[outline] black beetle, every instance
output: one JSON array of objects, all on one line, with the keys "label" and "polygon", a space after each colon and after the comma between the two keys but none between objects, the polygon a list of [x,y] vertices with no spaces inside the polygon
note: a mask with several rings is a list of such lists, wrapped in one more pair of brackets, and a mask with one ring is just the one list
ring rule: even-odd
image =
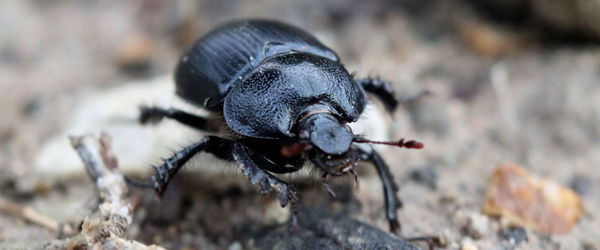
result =
[{"label": "black beetle", "polygon": [[[336,53],[322,44],[313,36],[295,27],[278,22],[262,20],[237,21],[214,30],[201,38],[182,55],[175,71],[176,93],[185,100],[214,113],[212,117],[201,117],[171,108],[141,107],[140,123],[156,122],[166,117],[200,130],[214,131],[226,123],[229,132],[226,137],[208,136],[165,159],[163,165],[155,166],[156,172],[152,177],[153,186],[159,196],[164,192],[169,182],[181,167],[194,155],[202,151],[211,153],[222,159],[235,161],[252,184],[258,185],[261,193],[276,192],[282,207],[290,202],[294,211],[299,199],[294,188],[271,173],[288,173],[297,171],[309,163],[321,170],[323,182],[328,191],[334,195],[325,182],[328,175],[339,176],[350,173],[356,177],[353,170],[359,161],[370,161],[376,168],[383,185],[386,213],[392,232],[398,231],[399,225],[396,210],[401,204],[396,195],[398,188],[388,167],[380,155],[367,145],[356,145],[355,143],[380,143],[409,148],[421,148],[422,144],[416,141],[374,142],[353,134],[347,123],[356,122],[367,104],[366,90],[379,97],[390,112],[399,104],[389,84],[373,78],[355,79],[345,69]],[[296,224],[296,216],[293,212],[292,223]]]}]

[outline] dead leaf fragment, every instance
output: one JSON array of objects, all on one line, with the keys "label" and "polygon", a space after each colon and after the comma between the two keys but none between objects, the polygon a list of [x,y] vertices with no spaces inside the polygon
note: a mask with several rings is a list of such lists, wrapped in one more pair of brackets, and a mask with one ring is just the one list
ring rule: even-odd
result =
[{"label": "dead leaf fragment", "polygon": [[580,197],[572,191],[550,180],[544,179],[539,179],[531,176],[522,168],[516,165],[506,164],[498,167],[493,174],[490,185],[487,191],[483,212],[490,216],[500,217],[501,221],[509,225],[515,225],[522,226],[544,232],[561,234],[568,232],[580,216],[582,211],[582,207]]}]

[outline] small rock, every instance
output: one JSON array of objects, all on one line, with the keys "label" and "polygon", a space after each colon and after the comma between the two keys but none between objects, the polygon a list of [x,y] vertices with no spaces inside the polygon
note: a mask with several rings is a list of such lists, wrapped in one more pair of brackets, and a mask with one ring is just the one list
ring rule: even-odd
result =
[{"label": "small rock", "polygon": [[525,229],[521,227],[511,227],[500,232],[500,237],[501,237],[507,241],[512,245],[514,245],[518,244],[523,241],[528,242],[528,237],[527,233]]},{"label": "small rock", "polygon": [[571,180],[569,182],[569,187],[574,190],[578,194],[583,196],[589,193],[589,192],[592,188],[594,184],[592,179],[588,176],[578,174],[578,175],[573,176]]},{"label": "small rock", "polygon": [[[42,145],[34,160],[34,172],[41,176],[32,181],[31,187],[38,185],[49,185],[58,180],[77,179],[86,176],[80,160],[72,149],[68,141],[68,136],[103,131],[112,137],[113,150],[119,159],[119,168],[125,175],[146,176],[153,170],[150,166],[162,163],[159,158],[167,157],[185,144],[201,138],[206,134],[169,120],[164,120],[159,124],[142,126],[137,122],[140,105],[153,105],[161,107],[176,107],[185,111],[203,116],[211,115],[175,96],[175,86],[172,75],[164,75],[149,79],[115,84],[116,87],[75,97],[75,103],[65,120],[64,129],[49,137]],[[210,154],[198,154],[187,166],[185,175],[194,175],[200,185],[206,182],[211,189],[226,190],[233,186],[246,190],[250,187],[247,180],[236,175],[237,168],[232,163],[230,167]],[[388,140],[387,132],[388,128],[385,118],[387,114],[375,105],[368,105],[364,115],[370,119],[361,119],[351,125],[353,131],[374,140]],[[311,176],[308,168],[304,176]],[[0,130],[0,140],[4,138]],[[5,176],[0,173],[0,180]],[[214,178],[221,181],[213,182]]]},{"label": "small rock", "polygon": [[489,227],[489,222],[488,218],[481,214],[477,213],[469,213],[462,221],[463,224],[462,229],[465,234],[474,239],[480,239],[484,237]]},{"label": "small rock", "polygon": [[290,209],[287,207],[281,207],[279,201],[274,199],[267,204],[265,210],[264,208],[263,222],[268,225],[278,224],[282,224],[289,220],[290,214]]},{"label": "small rock", "polygon": [[122,70],[133,73],[139,73],[143,72],[148,69],[150,65],[150,61],[153,49],[152,42],[149,38],[145,36],[137,35],[129,38],[124,42],[118,50],[117,55],[117,61]]},{"label": "small rock", "polygon": [[34,115],[39,113],[39,112],[42,108],[44,103],[41,96],[33,96],[33,97],[26,101],[22,108],[22,113],[28,116],[34,116]]},{"label": "small rock", "polygon": [[457,199],[457,194],[453,193],[445,193],[441,194],[438,200],[439,203],[444,204],[448,204],[455,203]]},{"label": "small rock", "polygon": [[461,243],[461,250],[478,250],[478,247],[474,244],[472,240],[468,238],[465,238]]},{"label": "small rock", "polygon": [[437,188],[438,175],[437,171],[434,167],[430,166],[429,166],[427,167],[426,167],[414,170],[410,173],[410,178],[414,181],[422,184],[428,187],[433,190],[436,190]]},{"label": "small rock", "polygon": [[241,250],[243,249],[241,244],[237,241],[233,242],[233,243],[229,245],[228,250]]},{"label": "small rock", "polygon": [[516,225],[534,229],[542,232],[555,233],[559,234],[568,232],[581,215],[582,210],[582,206],[580,198],[576,193],[550,180],[532,177],[521,167],[514,165],[503,165],[498,167],[492,176],[490,184],[487,191],[483,211],[486,215],[500,217],[504,225]]},{"label": "small rock", "polygon": [[448,228],[446,228],[436,233],[435,236],[438,245],[443,247],[451,245],[451,243],[455,243],[455,238],[452,233]]},{"label": "small rock", "polygon": [[600,247],[598,248],[596,248],[594,243],[592,242],[587,241],[582,243],[582,249],[585,250],[596,250],[600,249]]},{"label": "small rock", "polygon": [[410,250],[418,248],[402,238],[396,237],[388,233],[351,219],[347,218],[342,215],[329,213],[323,210],[316,209],[309,211],[301,211],[299,217],[304,218],[299,223],[296,230],[291,231],[287,223],[275,228],[270,227],[259,230],[253,240],[248,241],[248,245],[257,249],[382,249],[403,249]]}]

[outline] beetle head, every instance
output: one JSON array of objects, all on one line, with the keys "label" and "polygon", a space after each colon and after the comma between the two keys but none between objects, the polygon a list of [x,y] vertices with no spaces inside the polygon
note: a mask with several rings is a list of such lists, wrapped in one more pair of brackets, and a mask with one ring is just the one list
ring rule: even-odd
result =
[{"label": "beetle head", "polygon": [[351,146],[354,136],[351,130],[345,123],[340,121],[330,113],[324,111],[320,112],[314,110],[300,120],[297,125],[298,143],[282,149],[282,155],[289,155],[303,151],[307,151],[314,164],[327,173],[334,175],[340,175],[352,168],[358,157],[349,157],[351,154]]},{"label": "beetle head", "polygon": [[319,113],[310,116],[302,120],[300,124],[300,132],[299,136],[301,140],[307,140],[314,146],[324,153],[331,155],[341,155],[348,151],[352,142],[353,136],[351,129],[346,125],[338,121],[336,118],[329,114],[323,113]]},{"label": "beetle head", "polygon": [[338,119],[326,109],[319,105],[315,105],[307,109],[296,124],[297,142],[281,147],[281,154],[285,157],[292,157],[304,152],[308,153],[309,157],[315,164],[315,165],[328,174],[336,176],[344,175],[355,167],[361,156],[357,150],[352,148],[352,143],[360,143],[383,144],[393,146],[418,149],[423,147],[422,143],[412,140],[406,141],[403,139],[396,141],[382,142],[369,140],[354,134],[350,128],[345,122]]}]

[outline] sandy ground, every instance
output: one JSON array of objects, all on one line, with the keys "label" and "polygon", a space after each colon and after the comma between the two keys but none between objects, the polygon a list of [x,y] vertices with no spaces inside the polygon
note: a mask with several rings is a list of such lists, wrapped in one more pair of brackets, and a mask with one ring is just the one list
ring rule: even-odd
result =
[{"label": "sandy ground", "polygon": [[[393,4],[382,1],[357,2],[351,1],[312,1],[305,3],[270,1],[181,1],[174,3],[159,1],[48,2],[32,1],[3,1],[0,6],[0,100],[0,183],[2,198],[34,209],[56,221],[76,226],[93,208],[95,196],[93,185],[81,172],[58,171],[78,159],[67,149],[44,155],[52,143],[68,146],[67,133],[81,121],[97,118],[92,108],[82,114],[81,107],[125,89],[129,95],[112,95],[131,102],[138,90],[145,95],[140,101],[152,103],[175,99],[168,90],[169,78],[180,52],[194,39],[216,25],[232,19],[259,17],[283,20],[308,30],[338,53],[346,67],[360,76],[377,76],[392,81],[399,95],[409,95],[428,89],[432,95],[382,118],[388,125],[387,137],[420,139],[427,147],[420,151],[381,149],[400,186],[404,207],[400,212],[403,236],[442,235],[451,242],[444,248],[455,249],[471,244],[483,249],[597,249],[600,245],[600,170],[600,50],[597,44],[548,43],[535,36],[535,32],[516,30],[484,21],[460,1],[433,1],[430,5],[404,1]],[[287,214],[273,198],[259,196],[250,190],[234,167],[217,173],[237,180],[237,185],[214,185],[201,175],[204,160],[195,160],[181,178],[176,180],[163,204],[153,201],[150,193],[137,190],[131,194],[138,206],[129,236],[133,239],[174,249],[242,249],[257,227],[284,222]],[[491,174],[498,164],[517,163],[532,174],[575,189],[581,196],[585,213],[567,234],[552,234],[526,229],[528,241],[512,244],[497,219],[483,215],[481,210]],[[299,182],[307,207],[323,202],[333,209],[348,205],[347,216],[387,231],[379,182],[372,170],[365,166],[361,173],[361,190],[353,195],[351,179],[336,182],[343,194],[333,201],[316,181]],[[113,140],[144,151],[132,157],[116,154],[125,161],[129,172],[142,177],[150,173],[148,165],[189,141],[189,131],[170,123],[161,128],[138,128],[130,123],[123,134],[112,134]],[[0,249],[40,248],[52,239],[65,236],[5,212],[0,212]],[[473,218],[482,222],[480,238],[469,233],[467,221]],[[82,126],[95,132],[109,129],[91,122]],[[134,120],[135,107],[129,107],[125,119]],[[152,97],[142,89],[158,90]],[[168,129],[183,130],[170,137]],[[41,171],[40,164],[57,171]],[[154,86],[158,78],[164,85]],[[144,137],[126,137],[130,133]]]}]

